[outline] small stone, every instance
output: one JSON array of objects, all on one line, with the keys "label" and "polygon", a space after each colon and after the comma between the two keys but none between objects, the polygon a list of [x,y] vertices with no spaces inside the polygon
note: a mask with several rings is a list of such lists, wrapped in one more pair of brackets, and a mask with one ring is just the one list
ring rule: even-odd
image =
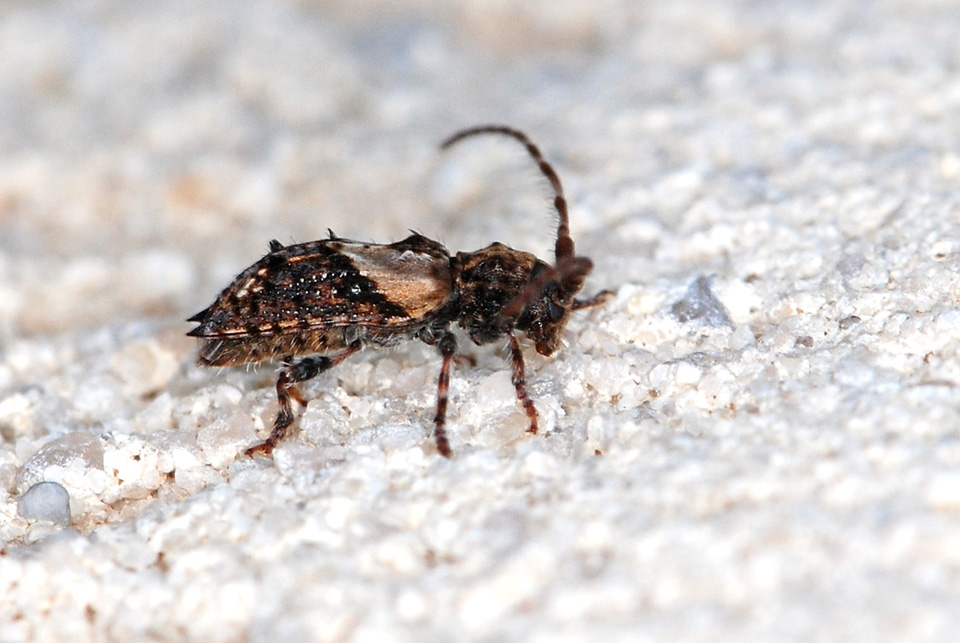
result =
[{"label": "small stone", "polygon": [[113,369],[123,384],[126,394],[132,396],[145,396],[162,391],[176,374],[180,365],[177,354],[163,346],[154,338],[130,341],[112,359]]},{"label": "small stone", "polygon": [[734,325],[723,303],[716,297],[711,288],[711,277],[699,276],[685,293],[682,299],[673,304],[670,311],[682,323],[699,320],[709,326],[718,327],[726,326],[733,327]]},{"label": "small stone", "polygon": [[861,318],[855,315],[852,315],[840,320],[838,324],[840,330],[846,330],[861,322]]},{"label": "small stone", "polygon": [[24,519],[46,521],[66,526],[70,523],[70,499],[69,494],[63,486],[55,482],[40,482],[30,487],[20,498],[18,502],[18,514]]},{"label": "small stone", "polygon": [[20,467],[15,483],[17,490],[23,492],[32,486],[49,478],[46,470],[56,467],[75,467],[80,470],[93,469],[104,470],[104,451],[99,437],[76,430],[49,442],[43,446]]}]

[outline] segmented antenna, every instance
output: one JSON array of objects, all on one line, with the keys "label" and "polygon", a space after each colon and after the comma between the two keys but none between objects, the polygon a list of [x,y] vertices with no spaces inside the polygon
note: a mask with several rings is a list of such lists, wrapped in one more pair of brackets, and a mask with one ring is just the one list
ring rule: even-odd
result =
[{"label": "segmented antenna", "polygon": [[554,205],[559,217],[559,221],[555,251],[556,262],[559,265],[563,259],[574,256],[575,250],[574,243],[570,234],[567,204],[561,182],[557,174],[550,164],[544,159],[539,149],[523,132],[509,127],[497,125],[485,125],[462,130],[445,139],[441,144],[441,149],[446,149],[466,138],[481,134],[498,134],[512,137],[524,145],[552,186],[554,193]]}]

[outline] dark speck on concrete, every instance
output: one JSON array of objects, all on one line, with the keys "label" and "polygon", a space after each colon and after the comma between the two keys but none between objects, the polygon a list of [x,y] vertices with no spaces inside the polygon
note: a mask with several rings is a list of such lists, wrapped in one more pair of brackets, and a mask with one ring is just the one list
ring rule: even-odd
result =
[{"label": "dark speck on concrete", "polygon": [[724,305],[711,290],[712,277],[699,276],[691,285],[681,299],[672,305],[671,312],[682,323],[699,320],[708,325],[716,327],[726,326],[733,327],[734,325]]}]

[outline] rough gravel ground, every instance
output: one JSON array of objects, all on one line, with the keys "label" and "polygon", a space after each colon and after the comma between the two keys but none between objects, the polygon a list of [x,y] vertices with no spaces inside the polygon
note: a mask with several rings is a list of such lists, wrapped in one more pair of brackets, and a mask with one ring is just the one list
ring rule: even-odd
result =
[{"label": "rough gravel ground", "polygon": [[[960,277],[960,2],[726,2],[581,0],[424,2],[110,1],[0,4],[0,625],[1,641],[101,640],[947,641],[960,629]],[[476,140],[441,156],[435,145],[456,128],[499,121],[527,130],[566,182],[577,248],[597,263],[586,289],[617,291],[606,307],[577,315],[566,331],[567,348],[551,359],[526,350],[530,388],[543,419],[544,436],[526,436],[501,345],[471,349],[478,366],[454,371],[449,419],[454,458],[439,458],[429,434],[440,356],[422,344],[363,354],[308,384],[301,430],[268,461],[238,457],[272,422],[274,369],[200,369],[184,323],[276,238],[286,243],[323,237],[328,227],[349,238],[390,242],[415,229],[458,251],[498,240],[548,257],[554,228],[542,178],[511,141]],[[69,527],[58,489],[39,482],[56,482],[69,493]]]}]

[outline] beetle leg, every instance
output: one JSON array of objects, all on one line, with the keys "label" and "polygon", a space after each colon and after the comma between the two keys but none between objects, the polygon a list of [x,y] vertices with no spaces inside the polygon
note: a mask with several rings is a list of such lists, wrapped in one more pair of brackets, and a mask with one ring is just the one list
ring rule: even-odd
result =
[{"label": "beetle leg", "polygon": [[434,420],[435,426],[435,439],[438,451],[442,455],[449,458],[452,454],[445,428],[445,419],[448,401],[450,365],[454,358],[457,345],[455,337],[452,332],[446,330],[437,343],[443,359],[440,375],[438,381],[437,408]]},{"label": "beetle leg", "polygon": [[524,362],[519,342],[514,333],[511,331],[507,333],[509,338],[512,360],[512,382],[515,386],[517,398],[520,403],[523,407],[530,421],[529,433],[538,434],[538,414],[535,406],[532,400],[527,393],[525,379],[525,371]]},{"label": "beetle leg", "polygon": [[595,307],[602,304],[615,294],[611,290],[604,290],[587,300],[575,299],[573,303],[572,310],[578,310]]},{"label": "beetle leg", "polygon": [[306,406],[297,384],[308,380],[337,365],[362,348],[360,341],[355,341],[343,352],[336,355],[307,357],[294,362],[285,360],[276,383],[277,398],[280,407],[270,435],[267,440],[246,450],[245,455],[252,457],[257,454],[269,455],[277,445],[286,435],[294,419],[291,400],[295,401],[302,406]]}]

